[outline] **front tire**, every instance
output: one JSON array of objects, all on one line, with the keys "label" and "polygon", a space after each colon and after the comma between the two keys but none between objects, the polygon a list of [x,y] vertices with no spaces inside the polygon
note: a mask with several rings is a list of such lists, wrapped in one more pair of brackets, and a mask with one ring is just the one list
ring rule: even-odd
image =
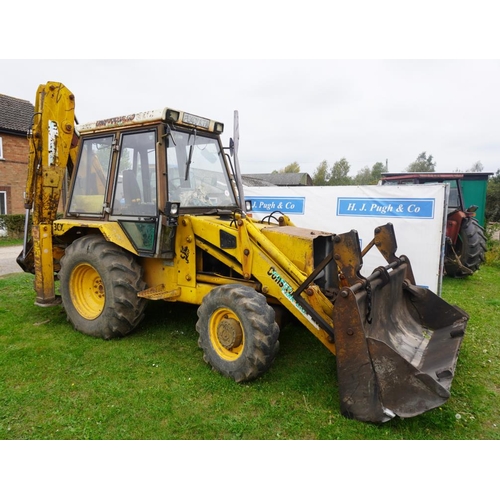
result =
[{"label": "front tire", "polygon": [[146,300],[138,297],[137,292],[146,288],[142,278],[142,269],[135,260],[133,256],[113,243],[105,241],[101,236],[88,235],[74,241],[66,250],[61,260],[61,269],[59,273],[61,298],[69,320],[76,330],[90,336],[108,339],[123,337],[130,333],[143,319]]},{"label": "front tire", "polygon": [[274,310],[268,305],[264,296],[253,289],[242,285],[223,285],[215,288],[206,295],[198,310],[198,320],[196,326],[199,336],[198,343],[204,353],[203,359],[216,371],[238,382],[245,382],[256,378],[266,372],[270,367],[275,358],[279,348],[279,328],[275,320]]}]

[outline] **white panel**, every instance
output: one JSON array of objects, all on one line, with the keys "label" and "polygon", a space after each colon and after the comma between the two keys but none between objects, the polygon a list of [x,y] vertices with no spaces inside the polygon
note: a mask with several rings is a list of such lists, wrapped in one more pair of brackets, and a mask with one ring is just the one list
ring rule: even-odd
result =
[{"label": "white panel", "polygon": [[[280,211],[288,215],[297,226],[335,233],[343,233],[354,229],[358,231],[362,248],[371,241],[376,227],[390,222],[394,225],[398,247],[396,254],[409,256],[417,284],[426,287],[439,294],[441,290],[442,266],[444,251],[444,235],[446,228],[446,211],[447,187],[443,183],[422,185],[346,186],[245,187],[245,199],[252,200],[254,218],[259,219],[274,211]],[[362,272],[364,276],[370,275],[374,268],[387,263],[374,247],[365,257]]]}]

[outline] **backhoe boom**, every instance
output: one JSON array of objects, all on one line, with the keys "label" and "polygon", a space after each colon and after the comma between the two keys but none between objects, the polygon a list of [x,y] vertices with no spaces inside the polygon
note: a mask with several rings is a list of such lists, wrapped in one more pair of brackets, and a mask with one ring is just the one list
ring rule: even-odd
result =
[{"label": "backhoe boom", "polygon": [[[37,92],[32,127],[28,135],[30,146],[28,165],[28,173],[25,194],[26,222],[23,251],[16,261],[24,270],[35,273],[36,304],[41,305],[50,305],[58,302],[55,297],[54,280],[52,225],[56,218],[68,166],[72,166],[76,163],[77,137],[75,133],[75,96],[61,83],[49,82],[44,85],[40,85]],[[31,238],[28,232],[30,217],[32,225]]]}]

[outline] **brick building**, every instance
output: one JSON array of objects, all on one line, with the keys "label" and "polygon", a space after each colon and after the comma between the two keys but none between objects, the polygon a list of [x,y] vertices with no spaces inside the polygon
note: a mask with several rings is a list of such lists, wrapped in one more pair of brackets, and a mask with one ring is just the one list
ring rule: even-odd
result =
[{"label": "brick building", "polygon": [[25,214],[23,194],[25,189],[29,151],[29,144],[27,138],[27,132],[31,125],[34,111],[34,107],[30,102],[5,95],[0,94],[0,214]]}]

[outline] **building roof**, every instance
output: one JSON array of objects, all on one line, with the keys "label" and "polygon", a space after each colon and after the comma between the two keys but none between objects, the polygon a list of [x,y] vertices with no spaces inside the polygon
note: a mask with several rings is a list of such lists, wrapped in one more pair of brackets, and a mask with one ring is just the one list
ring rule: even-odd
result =
[{"label": "building roof", "polygon": [[272,186],[276,186],[276,184],[254,177],[256,176],[243,174],[241,175],[242,179],[242,183],[244,186],[253,187]]},{"label": "building roof", "polygon": [[34,106],[28,101],[0,94],[0,130],[17,134],[26,134],[30,127],[32,122],[34,111]]},{"label": "building roof", "polygon": [[495,175],[491,172],[455,172],[451,173],[433,172],[411,172],[391,173],[387,172],[381,174],[382,180],[393,181],[409,181],[413,180],[417,183],[416,181],[422,181],[419,183],[424,183],[428,181],[434,180],[437,182],[455,179],[472,180],[488,180],[489,176]]},{"label": "building roof", "polygon": [[243,175],[244,179],[248,182],[251,178],[255,181],[259,181],[269,183],[265,185],[290,186],[313,185],[311,177],[306,173],[271,173],[267,174],[249,174]]}]

